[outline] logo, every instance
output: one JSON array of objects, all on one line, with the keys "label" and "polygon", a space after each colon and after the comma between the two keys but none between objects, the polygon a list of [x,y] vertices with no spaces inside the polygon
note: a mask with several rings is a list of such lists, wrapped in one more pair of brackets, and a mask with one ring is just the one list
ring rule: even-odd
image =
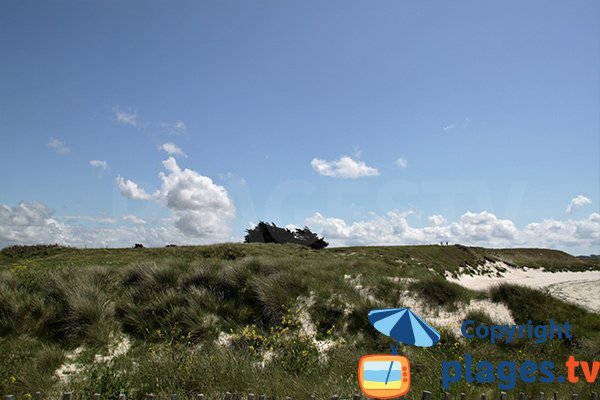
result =
[{"label": "logo", "polygon": [[440,339],[440,333],[408,308],[372,309],[368,314],[369,322],[380,332],[396,341],[396,346],[391,345],[391,354],[382,354],[366,355],[360,358],[358,369],[358,379],[361,390],[365,396],[374,398],[383,399],[398,397],[405,395],[410,390],[410,364],[407,358],[398,354],[398,343],[403,343],[420,347],[427,347],[435,345]]},{"label": "logo", "polygon": [[408,392],[410,387],[410,365],[408,359],[404,356],[389,354],[364,355],[359,362],[359,373],[358,377],[361,390],[366,396],[381,399],[393,398],[402,396]]}]

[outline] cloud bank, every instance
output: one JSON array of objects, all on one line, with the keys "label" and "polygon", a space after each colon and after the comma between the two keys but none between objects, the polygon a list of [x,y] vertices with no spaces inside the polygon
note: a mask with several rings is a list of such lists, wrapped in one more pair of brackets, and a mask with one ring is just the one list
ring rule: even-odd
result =
[{"label": "cloud bank", "polygon": [[600,250],[600,214],[592,213],[587,218],[579,220],[546,220],[529,224],[519,230],[512,221],[499,218],[491,213],[484,211],[477,213],[465,212],[458,221],[450,223],[441,215],[433,215],[429,217],[430,225],[425,227],[412,227],[407,220],[410,213],[391,211],[382,216],[376,216],[370,219],[349,223],[339,218],[327,217],[317,213],[304,222],[325,237],[335,246],[427,244],[437,243],[441,241],[466,245],[490,247],[528,247],[555,248],[576,251],[583,248]]},{"label": "cloud bank", "polygon": [[[235,216],[235,209],[225,190],[194,171],[179,168],[174,161],[165,160],[168,173],[162,173],[163,185],[154,199],[172,210],[173,216],[152,224],[132,215],[123,215],[124,225],[118,225],[115,221],[104,218],[76,217],[90,224],[79,224],[71,217],[56,217],[53,210],[40,202],[22,202],[15,206],[0,205],[0,247],[17,244],[56,243],[81,247],[122,247],[141,242],[150,246],[163,246],[168,243],[191,244],[218,242],[228,238],[228,222]],[[502,219],[489,212],[466,212],[456,222],[449,222],[441,215],[429,216],[429,226],[415,227],[408,222],[411,212],[391,211],[383,215],[353,222],[316,213],[303,222],[324,237],[334,246],[434,244],[441,241],[473,246],[495,247],[524,247],[561,249],[575,254],[600,253],[600,213],[595,213],[578,220],[555,220],[551,219],[530,223],[520,229],[510,220]]]}]

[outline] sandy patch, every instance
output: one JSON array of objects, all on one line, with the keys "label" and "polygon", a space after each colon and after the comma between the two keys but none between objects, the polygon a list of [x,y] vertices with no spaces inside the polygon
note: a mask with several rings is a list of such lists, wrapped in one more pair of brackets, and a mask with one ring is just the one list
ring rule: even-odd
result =
[{"label": "sandy patch", "polygon": [[125,336],[121,336],[116,339],[110,347],[107,355],[104,356],[96,354],[94,358],[94,363],[107,363],[111,361],[115,358],[126,354],[131,346],[129,338]]},{"label": "sandy patch", "polygon": [[418,315],[431,325],[441,328],[445,328],[451,332],[458,338],[462,338],[461,326],[469,312],[474,311],[481,311],[486,313],[494,323],[511,325],[515,324],[510,311],[504,304],[498,303],[494,303],[488,300],[473,300],[456,310],[451,311],[441,307],[431,307],[419,298],[413,296],[409,290],[403,292],[401,300],[403,307],[409,307]]},{"label": "sandy patch", "polygon": [[[64,382],[68,383],[74,375],[80,374],[84,371],[84,367],[78,360],[80,356],[85,349],[84,347],[80,347],[66,354],[65,363],[58,368],[54,373],[59,382]],[[117,357],[127,353],[131,345],[129,338],[123,335],[115,336],[112,343],[109,347],[107,354],[103,356],[98,354],[94,355],[94,363],[106,363],[110,362]]]},{"label": "sandy patch", "polygon": [[84,367],[76,361],[77,359],[84,350],[83,346],[78,348],[70,352],[65,355],[65,363],[58,368],[55,372],[55,375],[59,382],[69,382],[72,376],[80,373],[83,371]]},{"label": "sandy patch", "polygon": [[319,352],[322,358],[326,361],[327,359],[327,352],[338,344],[336,341],[330,339],[320,340],[316,339],[317,332],[316,327],[308,311],[308,310],[315,302],[314,294],[312,292],[311,295],[308,299],[301,300],[298,312],[298,316],[300,323],[302,333],[311,339],[312,342]]},{"label": "sandy patch", "polygon": [[457,283],[468,288],[478,290],[484,290],[501,283],[518,284],[538,289],[546,288],[550,294],[562,299],[576,304],[595,312],[600,312],[600,271],[566,272],[550,272],[542,269],[520,268],[515,268],[501,262],[486,262],[479,270],[486,275],[460,275],[456,278],[448,277],[448,281]]}]

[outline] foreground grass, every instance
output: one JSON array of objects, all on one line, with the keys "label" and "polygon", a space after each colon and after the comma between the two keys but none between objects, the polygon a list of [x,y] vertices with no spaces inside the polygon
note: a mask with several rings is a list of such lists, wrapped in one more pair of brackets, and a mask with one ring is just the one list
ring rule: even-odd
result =
[{"label": "foreground grass", "polygon": [[[455,246],[362,247],[316,251],[297,246],[228,244],[211,246],[152,249],[110,249],[20,248],[0,252],[0,395],[15,394],[23,399],[38,389],[50,394],[69,389],[88,399],[95,391],[114,399],[120,392],[141,400],[148,391],[165,397],[173,392],[185,396],[201,392],[212,398],[225,391],[263,393],[275,398],[289,396],[302,399],[313,393],[322,399],[336,393],[345,398],[357,392],[356,366],[360,355],[387,352],[391,341],[370,326],[366,317],[371,308],[403,306],[403,294],[409,292],[425,303],[439,310],[456,311],[473,299],[487,299],[507,305],[516,322],[570,321],[574,328],[575,339],[537,344],[524,340],[512,344],[492,345],[482,340],[468,341],[453,336],[448,327],[440,326],[444,338],[437,346],[427,349],[401,346],[401,353],[410,357],[412,372],[412,396],[424,389],[440,393],[441,363],[445,360],[462,360],[468,352],[477,360],[551,360],[562,364],[570,354],[585,360],[600,360],[600,317],[535,290],[506,285],[484,292],[475,292],[445,281],[444,273],[490,261],[504,261],[516,265],[515,260],[526,260],[528,267],[582,270],[596,267],[563,253],[540,250],[531,251],[493,250]],[[555,390],[565,395],[573,390],[584,395],[600,386],[581,382],[577,385],[555,384],[518,385],[516,389],[530,393]],[[109,361],[94,361],[97,355],[110,355],[112,346],[124,337],[131,338],[131,349]],[[495,385],[468,385],[463,382],[452,387],[451,391],[475,394],[498,392]],[[68,362],[80,369],[69,379],[58,380],[54,371]],[[495,316],[482,311],[470,316],[486,323],[495,322]],[[327,342],[332,349],[320,352],[318,346]],[[306,332],[307,323],[315,331]]]}]

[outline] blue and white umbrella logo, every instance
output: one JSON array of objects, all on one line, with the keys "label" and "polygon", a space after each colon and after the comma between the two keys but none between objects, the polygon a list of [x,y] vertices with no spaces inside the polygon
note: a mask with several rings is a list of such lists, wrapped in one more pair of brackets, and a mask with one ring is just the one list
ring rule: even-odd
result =
[{"label": "blue and white umbrella logo", "polygon": [[[381,309],[371,310],[368,315],[369,322],[380,332],[392,338],[398,342],[421,347],[429,347],[435,345],[441,338],[441,334],[408,308],[391,308],[389,309]],[[385,380],[385,384],[387,385],[392,371],[393,361],[389,366]],[[392,354],[397,354],[398,344],[395,349],[392,345]]]},{"label": "blue and white umbrella logo", "polygon": [[371,310],[368,315],[369,322],[380,332],[390,337],[399,342],[420,347],[429,347],[435,345],[440,339],[440,333],[408,308],[392,308],[388,309],[381,309]]}]

